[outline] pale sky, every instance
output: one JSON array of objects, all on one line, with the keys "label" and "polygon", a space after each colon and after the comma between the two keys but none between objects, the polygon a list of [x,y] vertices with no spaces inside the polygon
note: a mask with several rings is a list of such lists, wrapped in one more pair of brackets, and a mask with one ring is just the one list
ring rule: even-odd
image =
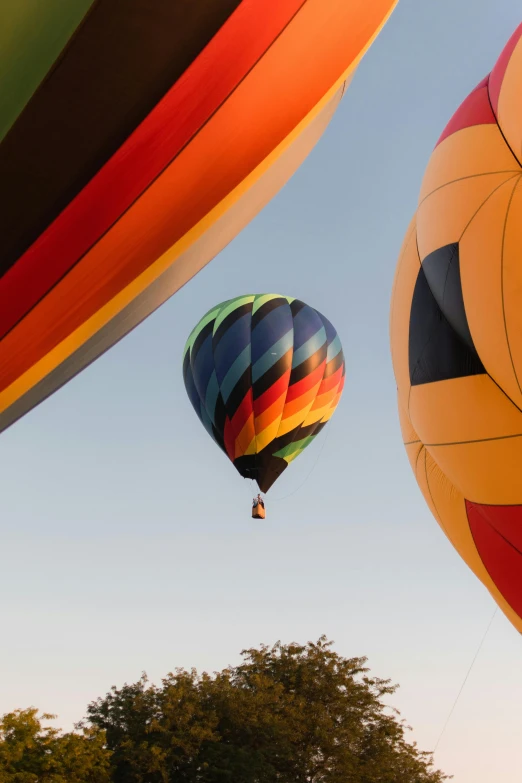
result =
[{"label": "pale sky", "polygon": [[[489,70],[521,17],[516,0],[403,0],[361,65],[326,135],[290,183],[223,253],[162,308],[101,359],[0,437],[3,476],[0,506],[1,672],[0,711],[33,705],[58,714],[64,728],[83,717],[88,702],[125,681],[135,681],[145,669],[154,681],[178,666],[215,670],[238,662],[241,648],[262,643],[316,640],[324,632],[344,656],[368,655],[372,672],[402,685],[393,701],[414,730],[412,736],[424,750],[433,748],[494,610],[493,600],[450,546],[425,505],[404,453],[398,423],[388,338],[389,299],[396,260],[430,153],[452,112]],[[254,524],[249,516],[251,489],[209,439],[186,398],[181,373],[182,347],[191,328],[211,305],[241,293],[276,292],[301,298],[327,315],[341,335],[347,364],[346,390],[333,420],[313,445],[289,468],[267,496],[267,523]],[[520,746],[522,731],[522,640],[500,612],[496,617],[438,749],[435,762],[459,783],[521,783]]]}]

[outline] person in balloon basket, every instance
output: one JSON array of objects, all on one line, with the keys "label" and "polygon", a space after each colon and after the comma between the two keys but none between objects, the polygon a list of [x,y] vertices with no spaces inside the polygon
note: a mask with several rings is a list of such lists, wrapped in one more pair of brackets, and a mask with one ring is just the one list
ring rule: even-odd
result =
[{"label": "person in balloon basket", "polygon": [[265,518],[265,505],[263,500],[259,492],[257,496],[253,499],[252,508],[252,514],[253,518]]}]

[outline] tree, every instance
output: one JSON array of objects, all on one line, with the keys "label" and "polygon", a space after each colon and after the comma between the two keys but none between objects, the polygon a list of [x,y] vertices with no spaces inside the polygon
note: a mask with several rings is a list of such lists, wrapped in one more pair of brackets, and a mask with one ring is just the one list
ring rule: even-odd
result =
[{"label": "tree", "polygon": [[113,783],[440,783],[448,778],[432,767],[432,757],[406,741],[406,728],[398,713],[387,708],[383,700],[397,689],[388,681],[369,676],[365,658],[344,659],[331,649],[332,645],[324,636],[315,643],[267,646],[243,651],[243,663],[211,675],[178,669],[167,676],[159,687],[149,684],[145,675],[136,683],[117,688],[88,706],[87,726],[106,732],[107,744],[112,753]]},{"label": "tree", "polygon": [[95,727],[86,727],[80,732],[63,733],[57,729],[42,726],[42,721],[53,719],[54,715],[44,714],[38,717],[38,710],[31,708],[5,714],[0,720],[0,783],[110,783],[110,751],[106,748],[104,733]]}]

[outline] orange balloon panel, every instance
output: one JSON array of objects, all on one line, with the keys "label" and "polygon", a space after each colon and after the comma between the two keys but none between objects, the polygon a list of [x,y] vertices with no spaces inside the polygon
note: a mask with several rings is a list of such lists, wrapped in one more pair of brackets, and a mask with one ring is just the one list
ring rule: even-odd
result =
[{"label": "orange balloon panel", "polygon": [[421,188],[417,213],[409,228],[398,262],[392,298],[390,324],[392,358],[397,385],[401,426],[410,463],[428,505],[453,546],[487,588],[516,628],[522,632],[522,89],[522,24],[511,38],[490,75],[480,83],[464,101],[443,132],[432,155]]},{"label": "orange balloon panel", "polygon": [[[27,79],[0,109],[0,188],[2,243],[0,249],[0,431],[8,426],[120,339],[211,260],[286,182],[320,138],[359,62],[395,6],[394,0],[191,0],[82,0],[84,14],[67,12],[67,56],[60,56],[45,2],[34,13],[31,30],[40,29],[43,49],[55,52],[56,65],[30,53],[15,15],[5,14],[13,29],[3,34],[18,43],[16,72],[27,72]],[[62,3],[65,15],[70,0],[55,0],[53,8]],[[0,73],[0,86],[15,83]],[[35,91],[28,95],[29,80]]]}]

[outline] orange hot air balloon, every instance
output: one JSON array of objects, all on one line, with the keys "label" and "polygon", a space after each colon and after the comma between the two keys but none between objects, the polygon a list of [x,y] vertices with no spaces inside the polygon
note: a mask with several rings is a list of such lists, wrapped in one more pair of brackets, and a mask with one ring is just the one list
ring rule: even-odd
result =
[{"label": "orange hot air balloon", "polygon": [[522,625],[522,24],[511,38],[492,71],[464,101],[447,126],[432,155],[422,185],[417,213],[408,231],[396,271],[390,319],[392,353],[404,441],[416,478],[429,506],[450,541],[520,632]]},{"label": "orange hot air balloon", "polygon": [[396,0],[150,0],[53,0],[40,3],[18,0],[0,8],[0,204],[0,432],[28,411],[115,343],[181,287],[220,251],[284,184],[313,147],[327,125],[356,66],[396,4]]}]

